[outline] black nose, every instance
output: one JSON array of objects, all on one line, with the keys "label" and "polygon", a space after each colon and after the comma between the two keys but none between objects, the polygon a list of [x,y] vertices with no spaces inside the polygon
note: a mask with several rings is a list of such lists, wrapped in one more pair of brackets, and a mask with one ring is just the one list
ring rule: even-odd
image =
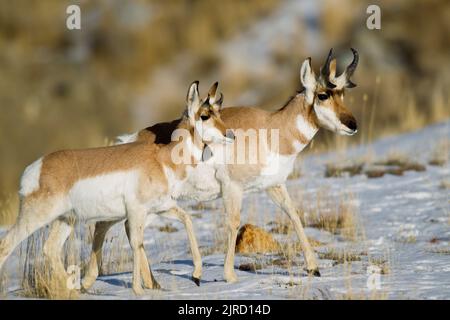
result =
[{"label": "black nose", "polygon": [[344,114],[339,117],[342,124],[343,124],[351,130],[354,131],[358,130],[357,129],[357,124],[356,120],[353,116]]},{"label": "black nose", "polygon": [[232,130],[227,130],[226,133],[226,137],[228,137],[230,139],[235,140],[235,136]]},{"label": "black nose", "polygon": [[358,130],[357,129],[357,123],[355,119],[352,119],[348,121],[345,125],[350,129],[354,131]]}]

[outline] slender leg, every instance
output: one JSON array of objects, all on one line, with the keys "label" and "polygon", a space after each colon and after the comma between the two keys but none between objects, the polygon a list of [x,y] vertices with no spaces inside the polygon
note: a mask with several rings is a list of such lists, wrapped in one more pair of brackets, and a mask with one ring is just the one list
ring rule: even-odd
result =
[{"label": "slender leg", "polygon": [[51,226],[48,238],[44,243],[43,252],[46,263],[49,265],[52,279],[54,280],[52,290],[56,292],[58,296],[67,298],[77,296],[77,290],[70,289],[67,284],[68,277],[62,257],[62,251],[64,244],[71,233],[73,229],[73,224],[65,217],[60,217],[51,224]]},{"label": "slender leg", "polygon": [[294,225],[295,230],[300,241],[301,246],[304,253],[306,264],[309,275],[320,276],[315,254],[307,238],[305,233],[300,219],[290,197],[284,184],[271,187],[266,190],[269,195],[274,202],[285,212],[286,212]]},{"label": "slender leg", "polygon": [[227,251],[224,266],[224,278],[228,283],[236,282],[238,279],[234,270],[234,265],[235,249],[238,230],[240,223],[240,215],[243,193],[241,187],[232,182],[228,182],[225,186],[222,186],[222,191],[225,209],[227,216],[226,218],[227,222],[228,232]]},{"label": "slender leg", "polygon": [[[143,245],[140,249],[140,259],[141,267],[140,265],[142,279],[143,281],[144,287],[148,289],[160,289],[161,287],[154,277],[149,264]],[[131,245],[130,230],[128,219],[125,223],[125,227],[127,236],[130,243]],[[148,224],[146,221],[146,225]],[[148,218],[147,221],[149,220]]]},{"label": "slender leg", "polygon": [[87,291],[93,284],[97,278],[100,272],[102,264],[102,250],[105,237],[107,232],[117,221],[102,221],[95,224],[94,236],[92,245],[92,249],[89,262],[86,270],[85,275],[82,281],[82,288]]},{"label": "slender leg", "polygon": [[62,199],[57,197],[41,197],[36,199],[23,199],[17,221],[13,227],[8,232],[4,238],[0,240],[0,270],[8,257],[19,244],[37,230],[51,222],[66,211]]},{"label": "slender leg", "polygon": [[175,207],[170,210],[162,214],[162,216],[169,218],[177,219],[183,223],[187,232],[188,237],[191,251],[193,258],[194,267],[194,271],[192,277],[193,281],[199,286],[200,284],[200,280],[202,272],[202,262],[201,255],[199,250],[190,215],[185,212],[184,210],[179,207]]},{"label": "slender leg", "polygon": [[131,247],[133,251],[133,279],[132,284],[133,290],[136,295],[141,295],[145,293],[142,287],[141,276],[141,265],[142,267],[141,259],[142,255],[141,250],[143,250],[143,241],[145,222],[146,214],[146,210],[138,205],[127,205],[128,219],[129,238]]},{"label": "slender leg", "polygon": [[61,255],[63,246],[67,239],[70,235],[73,229],[73,225],[66,218],[62,217],[54,221],[51,226],[48,238],[45,243],[43,249],[43,253],[46,260],[50,265],[52,271],[59,276],[65,276],[66,272],[63,261]]}]

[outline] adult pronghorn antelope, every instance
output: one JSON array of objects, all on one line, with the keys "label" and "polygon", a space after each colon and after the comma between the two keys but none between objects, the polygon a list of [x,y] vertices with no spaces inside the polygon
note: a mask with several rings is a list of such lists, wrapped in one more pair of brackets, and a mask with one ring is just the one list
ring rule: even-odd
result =
[{"label": "adult pronghorn antelope", "polygon": [[[357,130],[356,120],[350,111],[344,106],[344,92],[346,88],[352,88],[356,86],[350,79],[356,69],[359,58],[356,50],[352,49],[354,59],[340,76],[336,76],[336,59],[332,59],[331,49],[318,77],[313,72],[310,58],[306,59],[301,66],[300,79],[304,89],[293,97],[279,110],[272,112],[250,107],[239,107],[225,108],[221,110],[221,117],[227,128],[233,128],[238,142],[240,138],[237,132],[243,130],[278,129],[280,140],[279,149],[274,151],[269,145],[268,141],[257,136],[258,150],[263,150],[256,164],[248,163],[240,164],[233,159],[225,165],[207,163],[197,166],[191,176],[193,180],[188,198],[200,200],[210,200],[222,196],[227,214],[228,244],[224,267],[224,277],[229,283],[238,280],[234,271],[234,252],[238,228],[240,224],[240,210],[244,192],[266,190],[271,199],[287,213],[293,223],[304,253],[308,271],[310,275],[320,276],[315,256],[306,236],[299,216],[285,186],[285,181],[293,169],[294,162],[297,156],[313,138],[321,127],[343,135],[354,135]],[[180,120],[174,120],[173,122],[154,125],[128,137],[126,141],[146,140],[158,143],[168,143],[167,138]],[[98,223],[97,226],[102,232],[96,232],[93,247],[93,252],[87,274],[98,275],[102,245],[105,234],[111,225]]]},{"label": "adult pronghorn antelope", "polygon": [[[174,133],[178,132],[181,141],[174,141],[166,145],[158,145],[144,141],[114,146],[89,149],[60,151],[44,156],[26,168],[21,179],[20,195],[21,203],[17,221],[0,242],[0,268],[16,246],[38,229],[56,220],[63,228],[57,242],[50,242],[60,252],[63,245],[70,232],[71,227],[67,220],[68,214],[74,214],[76,218],[87,221],[127,219],[130,243],[133,251],[133,289],[136,294],[143,293],[140,273],[150,276],[149,268],[143,247],[143,232],[147,213],[172,211],[181,218],[185,215],[172,198],[181,191],[180,187],[190,174],[198,161],[200,162],[205,139],[223,143],[232,141],[226,135],[226,128],[218,115],[199,98],[197,81],[190,86],[187,96],[187,107]],[[197,246],[192,230],[189,232],[193,246]],[[152,279],[143,279],[151,286]],[[174,161],[177,154],[183,158]]]}]

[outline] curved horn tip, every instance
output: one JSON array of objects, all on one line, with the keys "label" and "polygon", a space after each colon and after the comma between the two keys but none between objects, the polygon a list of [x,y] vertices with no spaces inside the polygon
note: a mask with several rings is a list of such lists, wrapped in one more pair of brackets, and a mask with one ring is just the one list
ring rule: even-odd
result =
[{"label": "curved horn tip", "polygon": [[357,85],[349,80],[348,80],[345,87],[349,88],[353,88],[357,86]]}]

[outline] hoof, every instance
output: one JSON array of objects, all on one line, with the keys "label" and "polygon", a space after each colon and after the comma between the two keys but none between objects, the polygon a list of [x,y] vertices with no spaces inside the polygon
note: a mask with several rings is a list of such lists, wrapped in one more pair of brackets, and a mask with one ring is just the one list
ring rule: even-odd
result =
[{"label": "hoof", "polygon": [[308,270],[308,275],[311,276],[320,277],[321,275],[318,269],[311,269],[313,270]]},{"label": "hoof", "polygon": [[161,289],[161,287],[159,283],[155,281],[153,283],[152,289]]},{"label": "hoof", "polygon": [[81,285],[80,291],[83,295],[84,294],[88,293],[88,289],[82,286]]},{"label": "hoof", "polygon": [[200,286],[200,278],[199,278],[192,276],[192,278],[191,278],[197,286]]},{"label": "hoof", "polygon": [[141,296],[145,294],[145,291],[141,288],[143,287],[138,288],[140,287],[135,287],[134,289],[133,287],[134,294],[137,296]]}]

